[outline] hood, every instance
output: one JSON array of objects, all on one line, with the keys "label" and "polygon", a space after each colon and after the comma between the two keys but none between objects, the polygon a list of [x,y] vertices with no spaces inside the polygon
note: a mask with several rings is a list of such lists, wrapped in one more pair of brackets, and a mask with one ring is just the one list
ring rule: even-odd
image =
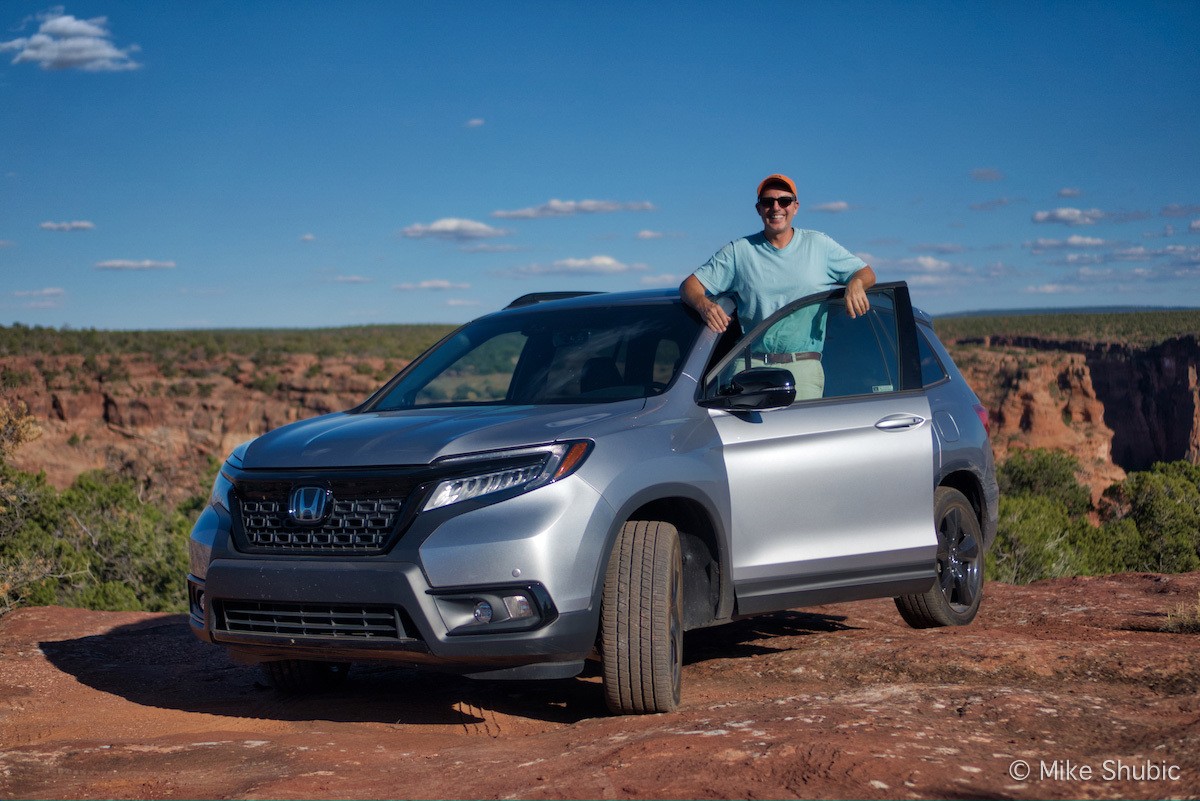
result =
[{"label": "hood", "polygon": [[439,457],[504,448],[546,443],[587,433],[577,429],[643,409],[644,398],[614,403],[560,406],[507,406],[476,408],[459,407],[360,413],[336,413],[293,423],[267,433],[248,444],[242,464],[245,469],[284,469],[347,468],[428,464]]}]

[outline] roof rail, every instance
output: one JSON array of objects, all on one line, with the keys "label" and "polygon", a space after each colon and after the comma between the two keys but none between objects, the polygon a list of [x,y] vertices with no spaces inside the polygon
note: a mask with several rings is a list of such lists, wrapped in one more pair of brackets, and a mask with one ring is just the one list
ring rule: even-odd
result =
[{"label": "roof rail", "polygon": [[525,294],[511,301],[505,308],[509,309],[532,305],[542,302],[590,295],[603,294],[597,291],[558,291],[556,292],[538,292]]}]

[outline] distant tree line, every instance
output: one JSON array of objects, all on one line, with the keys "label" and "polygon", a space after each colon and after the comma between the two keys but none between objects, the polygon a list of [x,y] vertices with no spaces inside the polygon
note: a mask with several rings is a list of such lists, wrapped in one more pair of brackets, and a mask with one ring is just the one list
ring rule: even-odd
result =
[{"label": "distant tree line", "polygon": [[1195,336],[1200,332],[1200,309],[1182,310],[1145,310],[1121,312],[1078,312],[1059,310],[1038,313],[1003,315],[967,315],[936,317],[934,324],[940,338],[949,342],[993,336],[1029,336],[1047,340],[1064,340],[1125,343],[1136,346],[1150,346],[1171,339]]},{"label": "distant tree line", "polygon": [[375,325],[337,328],[295,329],[233,329],[126,331],[57,328],[16,324],[12,326],[0,326],[0,356],[43,356],[80,355],[94,359],[101,356],[118,357],[133,353],[146,353],[165,363],[185,359],[212,359],[219,355],[234,354],[249,356],[261,365],[281,360],[284,354],[309,353],[324,357],[351,355],[389,359],[413,359],[456,327],[451,325]]}]

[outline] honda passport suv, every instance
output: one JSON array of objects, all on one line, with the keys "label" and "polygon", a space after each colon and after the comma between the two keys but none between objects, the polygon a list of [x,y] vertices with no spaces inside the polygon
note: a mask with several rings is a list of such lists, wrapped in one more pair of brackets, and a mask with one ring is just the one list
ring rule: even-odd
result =
[{"label": "honda passport suv", "polygon": [[[889,596],[914,628],[966,624],[975,616],[982,597],[985,553],[996,532],[998,495],[986,413],[901,282],[873,287],[870,313],[850,318],[839,290],[797,300],[743,336],[735,323],[723,335],[710,331],[673,291],[531,295],[453,331],[354,409],[285,425],[235,449],[221,469],[190,539],[190,623],[196,635],[262,667],[274,685],[289,691],[324,688],[343,678],[350,662],[381,660],[453,671],[479,678],[545,679],[575,676],[589,657],[601,660],[606,703],[617,713],[669,712],[680,703],[683,632],[743,617],[816,604]],[[782,366],[748,367],[780,332],[802,324],[823,342],[824,395],[798,401],[786,353],[768,359]]]}]

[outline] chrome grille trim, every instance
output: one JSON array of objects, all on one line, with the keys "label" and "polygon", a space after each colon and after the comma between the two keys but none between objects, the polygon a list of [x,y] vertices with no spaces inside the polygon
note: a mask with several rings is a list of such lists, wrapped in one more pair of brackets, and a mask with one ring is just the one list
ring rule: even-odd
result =
[{"label": "chrome grille trim", "polygon": [[383,548],[397,521],[404,499],[400,497],[342,499],[335,496],[332,510],[326,520],[316,527],[298,525],[289,522],[285,499],[248,499],[241,502],[241,521],[248,543],[255,548],[274,548],[298,551],[378,552]]}]

